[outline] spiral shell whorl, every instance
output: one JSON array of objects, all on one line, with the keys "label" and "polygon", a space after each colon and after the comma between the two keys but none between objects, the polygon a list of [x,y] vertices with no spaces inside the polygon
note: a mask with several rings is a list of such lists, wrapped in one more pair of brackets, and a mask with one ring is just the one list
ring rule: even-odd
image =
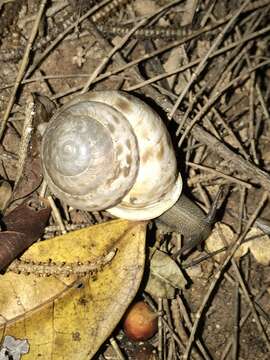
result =
[{"label": "spiral shell whorl", "polygon": [[60,109],[51,120],[43,138],[42,149],[42,156],[44,171],[44,176],[54,194],[73,207],[89,210],[99,210],[115,205],[131,188],[137,175],[138,167],[138,150],[136,138],[130,125],[124,117],[116,110],[105,104],[84,100],[77,98]]}]

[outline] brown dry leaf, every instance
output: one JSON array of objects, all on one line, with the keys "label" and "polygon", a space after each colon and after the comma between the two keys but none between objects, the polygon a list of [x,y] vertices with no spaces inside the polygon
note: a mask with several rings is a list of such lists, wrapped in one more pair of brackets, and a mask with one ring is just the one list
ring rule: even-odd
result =
[{"label": "brown dry leaf", "polygon": [[[270,240],[269,236],[264,234],[260,229],[253,227],[247,234],[245,240],[251,239],[245,242],[239,247],[234,256],[234,257],[238,258],[244,256],[249,250],[258,262],[264,265],[269,265],[270,261]],[[209,251],[213,252],[223,248],[226,244],[223,243],[222,236],[227,242],[229,246],[234,243],[236,239],[236,235],[230,227],[219,222],[218,227],[215,227],[212,233],[206,241],[206,245]],[[224,252],[214,256],[219,261],[224,258]]]},{"label": "brown dry leaf", "polygon": [[[235,234],[233,230],[228,225],[221,223],[217,223],[214,228],[211,234],[206,241],[206,244],[208,251],[213,252],[217,251],[223,248],[227,245],[232,245],[236,240],[237,234]],[[238,249],[235,254],[234,257],[238,258],[244,256],[247,252],[248,251],[248,247],[246,247],[246,244],[242,244]],[[222,252],[215,255],[215,259],[219,261],[222,261],[227,256],[227,252]]]},{"label": "brown dry leaf", "polygon": [[147,292],[153,297],[158,298],[173,298],[175,294],[175,289],[183,289],[187,282],[181,270],[174,260],[167,254],[159,250],[155,250],[150,257],[151,257],[150,266],[150,273],[148,281],[145,290]]},{"label": "brown dry leaf", "polygon": [[[219,224],[216,224],[211,234],[207,239],[205,243],[209,252],[213,252],[217,251],[221,249],[226,245],[223,240],[225,238],[228,244],[232,244],[235,239],[235,235],[236,236],[232,229],[227,225],[222,223],[217,223]],[[222,261],[226,255],[226,254],[227,253],[223,252],[215,255],[215,259],[218,261]]]},{"label": "brown dry leaf", "polygon": [[185,3],[183,11],[184,13],[182,17],[181,25],[184,26],[191,25],[196,11],[197,5],[197,0],[190,0]]},{"label": "brown dry leaf", "polygon": [[0,180],[0,211],[3,211],[6,207],[12,195],[12,190],[11,186],[8,182],[4,180]]},{"label": "brown dry leaf", "polygon": [[7,215],[2,218],[2,224],[4,227],[5,231],[0,232],[0,271],[8,265],[25,250],[41,237],[49,218],[51,210],[50,208],[43,208],[37,211],[36,209],[31,207],[26,203],[20,205],[17,207]]},{"label": "brown dry leaf", "polygon": [[253,227],[254,228],[251,228],[246,237],[246,240],[250,239],[252,240],[248,241],[242,245],[240,246],[245,249],[249,249],[252,254],[259,263],[263,265],[269,265],[270,263],[270,239],[268,235],[267,235],[261,230],[257,228]]},{"label": "brown dry leaf", "polygon": [[136,0],[134,4],[134,8],[136,12],[139,16],[146,16],[152,14],[158,10],[158,6],[155,1],[151,0]]},{"label": "brown dry leaf", "polygon": [[[46,359],[60,360],[64,359],[83,360],[92,358],[101,345],[112,332],[137,292],[143,274],[145,258],[145,223],[116,220],[73,232],[42,242],[35,244],[21,257],[30,273],[33,261],[40,264],[50,264],[50,259],[57,263],[61,270],[61,264],[74,263],[73,271],[82,263],[89,261],[98,271],[93,275],[84,276],[80,280],[75,274],[69,277],[59,276],[39,277],[34,274],[26,275],[8,272],[0,279],[0,330],[2,338],[8,335],[18,339],[26,339],[31,347],[28,354],[24,355],[24,359]],[[99,270],[100,259],[110,252],[114,252],[114,257]]]}]

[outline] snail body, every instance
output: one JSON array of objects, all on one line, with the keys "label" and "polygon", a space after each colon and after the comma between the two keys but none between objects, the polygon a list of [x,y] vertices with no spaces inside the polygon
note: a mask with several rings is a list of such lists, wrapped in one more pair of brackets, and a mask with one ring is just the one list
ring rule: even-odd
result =
[{"label": "snail body", "polygon": [[146,220],[158,217],[172,206],[179,198],[182,188],[182,181],[177,169],[175,156],[169,134],[160,117],[146,104],[134,96],[118,91],[101,91],[88,93],[77,97],[57,111],[51,119],[43,137],[41,154],[43,163],[44,177],[53,193],[59,198],[72,207],[91,211],[96,210],[106,209],[115,216],[133,220]]}]

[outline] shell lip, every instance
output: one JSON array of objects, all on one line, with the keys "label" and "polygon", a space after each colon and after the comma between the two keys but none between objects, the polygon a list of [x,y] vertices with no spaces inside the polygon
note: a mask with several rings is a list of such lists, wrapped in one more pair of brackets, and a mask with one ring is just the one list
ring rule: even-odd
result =
[{"label": "shell lip", "polygon": [[124,206],[120,204],[112,208],[106,209],[109,213],[117,217],[129,220],[149,220],[158,217],[174,205],[179,198],[181,194],[182,190],[182,179],[180,174],[179,174],[172,189],[158,202],[144,207],[138,208]]}]

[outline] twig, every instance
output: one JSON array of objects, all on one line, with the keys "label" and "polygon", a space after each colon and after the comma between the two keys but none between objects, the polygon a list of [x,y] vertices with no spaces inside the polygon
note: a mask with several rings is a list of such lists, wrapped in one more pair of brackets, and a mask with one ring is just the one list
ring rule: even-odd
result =
[{"label": "twig", "polygon": [[[250,156],[247,153],[242,144],[234,133],[230,126],[223,118],[215,107],[214,106],[212,110],[213,112],[213,113],[219,122],[221,123],[225,130],[227,130],[228,133],[231,137],[234,142],[236,147],[240,150],[242,155],[244,156],[246,160],[249,160]],[[206,96],[204,98],[206,101]]]},{"label": "twig", "polygon": [[250,82],[249,101],[249,115],[248,119],[249,129],[249,136],[250,148],[254,163],[258,166],[259,163],[256,152],[255,139],[254,119],[255,113],[254,115],[255,109],[255,101],[254,97],[255,89],[255,72],[251,74]]},{"label": "twig", "polygon": [[23,174],[25,163],[28,153],[28,149],[31,139],[33,128],[34,105],[34,104],[32,96],[30,96],[27,101],[26,109],[25,114],[25,119],[22,133],[18,155],[19,155],[17,166],[17,171],[14,188],[17,186]]},{"label": "twig", "polygon": [[261,91],[260,87],[258,83],[256,83],[256,90],[260,104],[261,104],[263,111],[264,114],[266,119],[270,125],[270,115],[266,104]]},{"label": "twig", "polygon": [[126,359],[118,345],[115,339],[114,338],[110,338],[110,341],[111,345],[115,352],[119,360],[124,360]]},{"label": "twig", "polygon": [[1,141],[5,130],[6,124],[10,115],[10,113],[14,104],[17,92],[22,80],[29,62],[29,56],[31,51],[32,45],[34,41],[38,31],[40,22],[46,6],[47,0],[42,0],[40,6],[39,5],[39,10],[28,41],[24,54],[18,73],[16,79],[15,84],[13,89],[6,109],[0,127],[0,139]]},{"label": "twig", "polygon": [[243,187],[244,188],[240,189],[240,199],[239,212],[239,216],[238,229],[237,234],[240,235],[242,230],[243,221],[245,206],[246,193],[247,193],[246,189]]},{"label": "twig", "polygon": [[163,311],[162,302],[162,298],[159,298],[158,301],[158,356],[159,360],[163,360],[163,330],[162,319]]},{"label": "twig", "polygon": [[[178,136],[180,133],[183,127],[183,126],[190,115],[190,114],[195,106],[195,104],[203,95],[203,94],[206,90],[206,85],[198,89],[197,93],[195,94],[186,111],[182,119],[180,124],[179,124],[176,132],[176,136]],[[214,135],[218,135],[217,138],[219,135],[219,133]]]},{"label": "twig", "polygon": [[232,360],[237,360],[238,358],[238,351],[239,331],[239,283],[237,282],[236,281],[234,295],[233,308],[234,312],[233,325],[233,335],[232,354]]},{"label": "twig", "polygon": [[[246,44],[240,43],[237,47],[233,49],[229,56],[228,55],[219,68],[219,72],[221,75],[218,80],[215,84],[211,92],[214,93],[223,85],[224,81],[228,81],[230,79],[232,71],[241,62],[243,58],[245,53],[252,47],[255,42],[251,41]],[[243,36],[238,36],[238,40],[241,40],[242,38],[247,36],[254,31],[261,22],[264,14],[262,12],[261,15],[256,18],[252,19],[250,23],[245,30]],[[239,26],[235,26],[236,34]],[[251,15],[254,16],[254,14]]]},{"label": "twig", "polygon": [[[46,12],[46,17],[51,17],[69,5],[68,0],[64,0],[58,2],[54,5],[50,7],[49,8]],[[31,16],[27,16],[21,19],[19,19],[17,26],[21,29],[25,27],[28,22],[31,22],[35,20],[36,15],[29,15]]]},{"label": "twig", "polygon": [[149,19],[149,17],[145,18],[147,19],[142,19],[136,26],[131,29],[125,37],[121,39],[118,44],[114,46],[114,48],[110,51],[108,55],[106,55],[99,65],[91,75],[81,91],[82,94],[88,91],[89,87],[100,73],[106,66],[115,53],[121,49],[124,45],[127,42],[137,29],[146,24]]},{"label": "twig", "polygon": [[[166,320],[163,315],[163,313],[160,313],[162,322],[166,327],[170,333],[170,334],[174,340],[178,345],[181,349],[183,346],[183,344],[181,338],[174,332],[172,327]],[[144,299],[145,299],[152,309],[153,311],[157,312],[157,309],[153,301],[150,296],[145,293],[143,295]]]},{"label": "twig", "polygon": [[212,173],[216,175],[216,176],[220,176],[224,178],[224,179],[228,179],[231,182],[236,183],[246,188],[251,189],[252,187],[252,185],[248,183],[229,175],[227,175],[218,170],[194,163],[190,162],[186,162],[186,164],[192,167],[207,171]]},{"label": "twig", "polygon": [[[65,220],[64,224],[67,231],[72,231],[84,228],[89,226],[89,224],[87,223],[82,223],[68,224]],[[62,230],[60,226],[58,225],[48,225],[45,229],[45,234],[48,233],[53,233],[58,232]]]},{"label": "twig", "polygon": [[60,213],[57,207],[56,206],[54,201],[51,195],[50,194],[47,198],[49,202],[52,209],[52,213],[54,217],[56,222],[57,222],[60,227],[62,234],[66,234],[67,232]]}]

